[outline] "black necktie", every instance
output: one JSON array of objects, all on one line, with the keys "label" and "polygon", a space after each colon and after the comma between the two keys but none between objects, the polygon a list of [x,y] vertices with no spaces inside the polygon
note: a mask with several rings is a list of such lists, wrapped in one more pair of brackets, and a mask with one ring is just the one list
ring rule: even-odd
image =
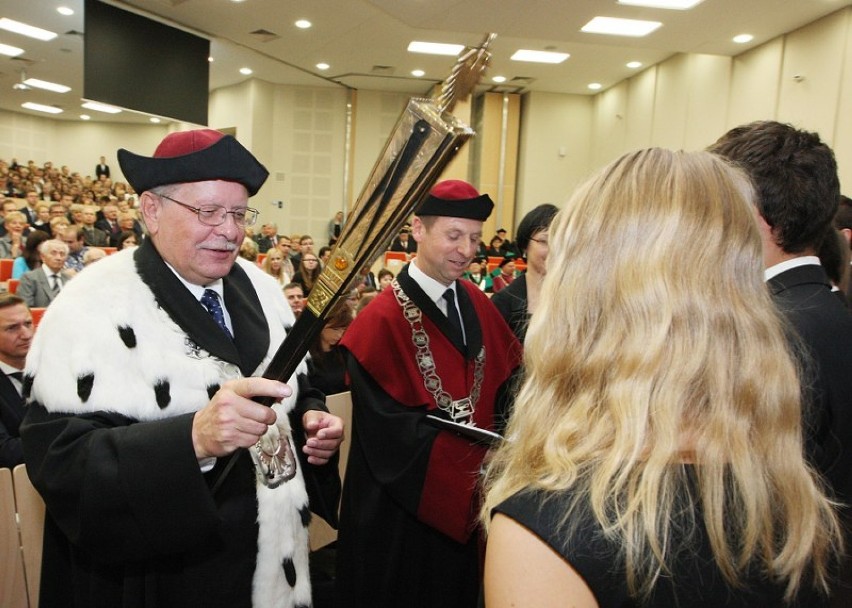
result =
[{"label": "black necktie", "polygon": [[447,317],[451,325],[457,331],[459,336],[463,337],[461,321],[458,310],[455,303],[455,294],[453,289],[447,289],[443,295],[447,305]]},{"label": "black necktie", "polygon": [[23,372],[21,371],[15,371],[17,372],[12,372],[7,374],[8,377],[14,378],[20,382],[23,382]]},{"label": "black necktie", "polygon": [[231,333],[226,324],[224,316],[224,312],[219,301],[218,293],[211,289],[206,289],[200,301],[205,307],[218,325],[228,336],[232,338]]},{"label": "black necktie", "polygon": [[52,289],[54,293],[58,292],[61,288],[61,284],[60,277],[58,274],[53,274],[51,278],[52,278]]}]

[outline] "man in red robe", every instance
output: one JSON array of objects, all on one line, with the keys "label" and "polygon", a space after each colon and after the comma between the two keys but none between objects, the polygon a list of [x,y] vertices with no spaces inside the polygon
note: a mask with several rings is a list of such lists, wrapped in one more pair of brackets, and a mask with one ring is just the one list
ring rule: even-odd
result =
[{"label": "man in red robe", "polygon": [[412,221],[412,235],[418,245],[418,256],[399,273],[391,288],[382,292],[356,319],[343,338],[353,399],[353,436],[344,489],[338,546],[337,604],[339,606],[475,607],[480,585],[477,481],[488,446],[463,434],[441,429],[427,415],[489,431],[501,430],[512,376],[520,364],[521,346],[488,298],[470,281],[460,281],[481,241],[483,221],[490,215],[494,203],[464,181],[452,180],[437,184]]}]

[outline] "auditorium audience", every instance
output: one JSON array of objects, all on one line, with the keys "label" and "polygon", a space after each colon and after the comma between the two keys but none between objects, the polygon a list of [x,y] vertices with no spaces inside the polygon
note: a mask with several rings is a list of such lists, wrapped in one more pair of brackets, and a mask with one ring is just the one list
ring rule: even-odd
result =
[{"label": "auditorium audience", "polygon": [[115,246],[119,250],[136,247],[140,244],[136,233],[132,231],[123,231],[115,241]]},{"label": "auditorium audience", "polygon": [[525,346],[525,376],[504,441],[488,468],[483,520],[490,527],[485,564],[485,604],[490,608],[537,606],[737,607],[782,606],[795,600],[801,606],[822,606],[839,538],[837,514],[803,455],[802,403],[795,359],[785,334],[785,326],[763,281],[762,245],[753,208],[753,191],[745,175],[711,154],[650,150],[628,153],[579,188],[550,228],[548,269],[536,314],[531,318]]},{"label": "auditorium audience", "polygon": [[382,291],[391,285],[391,284],[394,279],[394,273],[390,270],[386,268],[381,268],[377,274],[378,286],[377,290]]}]

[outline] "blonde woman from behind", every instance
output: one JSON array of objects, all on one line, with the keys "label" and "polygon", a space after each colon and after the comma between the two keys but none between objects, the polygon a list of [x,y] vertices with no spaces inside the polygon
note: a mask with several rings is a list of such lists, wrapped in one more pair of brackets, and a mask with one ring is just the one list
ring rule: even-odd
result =
[{"label": "blonde woman from behind", "polygon": [[792,350],[762,278],[761,246],[751,205],[752,189],[744,175],[711,154],[648,149],[625,155],[580,187],[550,228],[548,268],[538,309],[531,320],[525,344],[525,379],[506,435],[514,439],[499,449],[488,470],[483,520],[490,527],[485,570],[485,597],[488,608],[508,606],[645,607],[747,607],[824,605],[827,575],[840,541],[835,511],[803,458],[800,393]]}]

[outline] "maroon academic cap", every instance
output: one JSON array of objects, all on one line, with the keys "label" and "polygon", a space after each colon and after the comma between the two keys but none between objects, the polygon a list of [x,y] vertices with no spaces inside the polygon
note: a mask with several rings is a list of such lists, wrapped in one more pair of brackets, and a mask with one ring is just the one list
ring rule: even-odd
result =
[{"label": "maroon academic cap", "polygon": [[238,182],[245,186],[250,196],[255,195],[267,178],[269,172],[254,156],[233,137],[211,129],[194,130],[171,133],[164,138],[155,151],[153,157],[140,156],[125,149],[118,150],[118,160],[123,173],[136,192],[141,193],[157,186],[211,180],[221,180]]},{"label": "maroon academic cap", "polygon": [[487,194],[480,195],[472,185],[462,180],[446,180],[435,185],[427,198],[416,212],[417,216],[443,216],[454,217],[484,221],[488,218],[493,208],[494,203]]}]

